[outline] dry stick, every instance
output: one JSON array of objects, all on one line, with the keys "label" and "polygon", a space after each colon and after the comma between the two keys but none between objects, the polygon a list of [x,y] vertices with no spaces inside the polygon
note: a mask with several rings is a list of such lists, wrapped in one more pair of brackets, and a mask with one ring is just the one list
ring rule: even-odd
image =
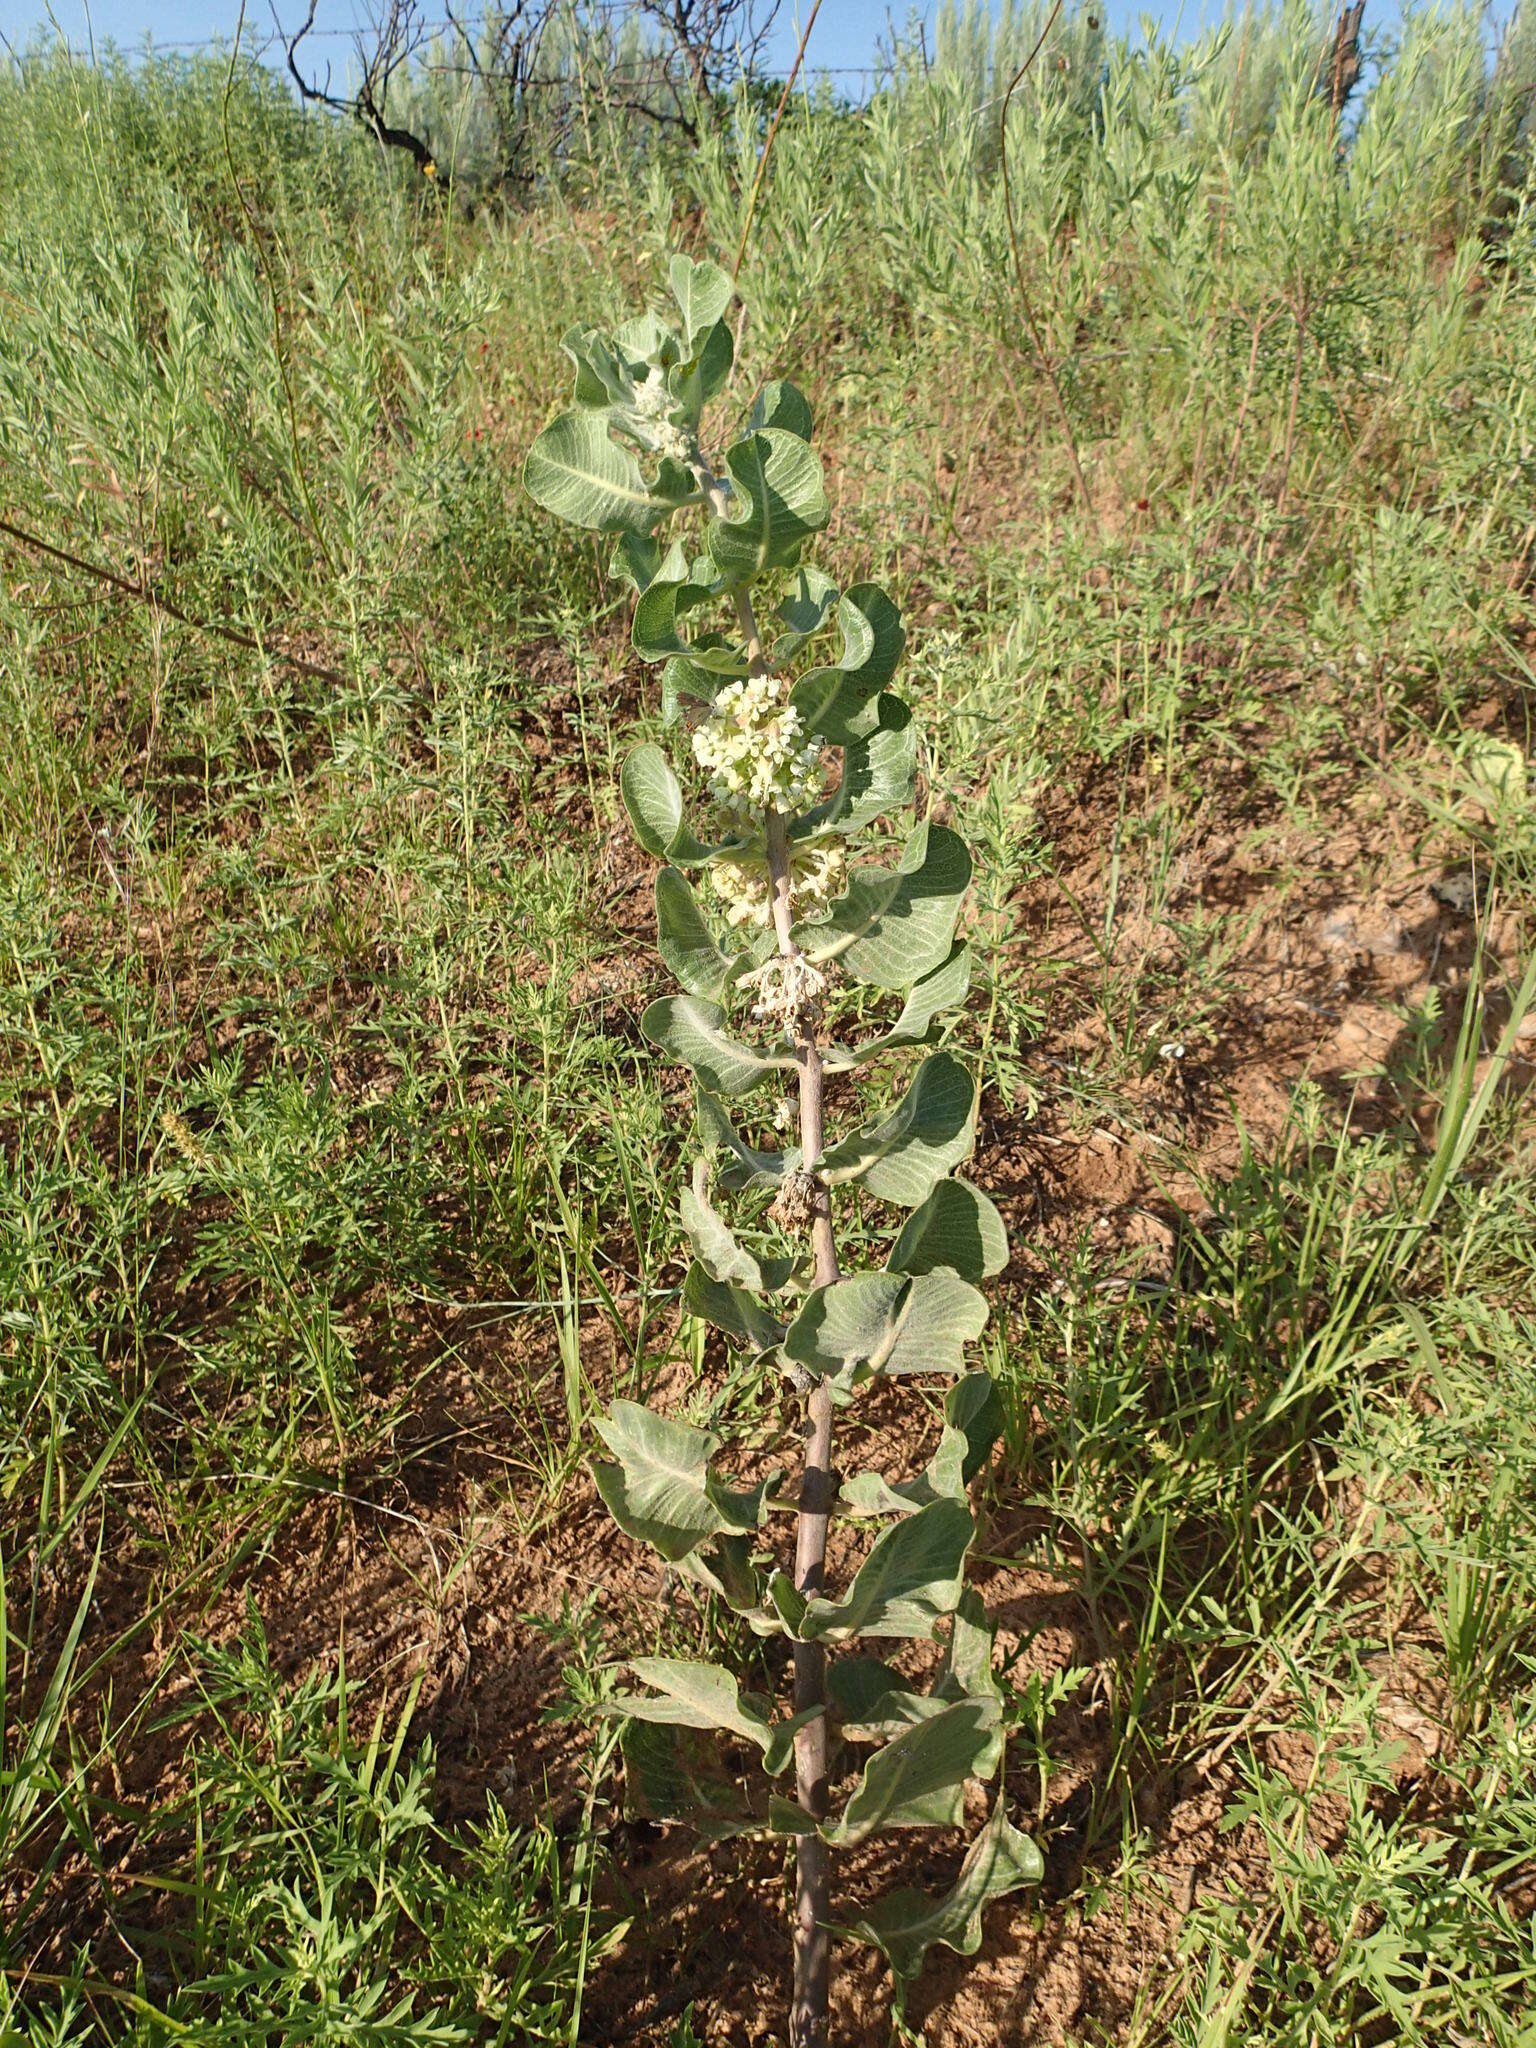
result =
[{"label": "dry stick", "polygon": [[[819,1833],[811,1832],[797,1838],[793,1984],[790,2031],[791,2048],[826,2048],[830,1981],[829,1856]],[[823,1592],[828,1529],[834,1489],[831,1458],[833,1409],[829,1386],[821,1380],[808,1394],[806,1443],[798,1501],[794,1584],[807,1599]],[[828,1809],[827,1657],[821,1643],[794,1641],[794,1712],[816,1711],[794,1738],[798,1804],[814,1824],[825,1820]],[[800,1010],[796,1048],[802,1172],[813,1177],[824,1142],[824,1068],[813,1012]],[[772,920],[780,956],[788,961],[801,957],[792,929],[792,875],[786,818],[773,807],[764,816]],[[840,1278],[828,1187],[814,1178],[811,1193],[811,1228],[816,1286],[829,1286]],[[769,666],[748,590],[736,590],[734,602],[752,675],[767,674]],[[718,516],[725,516],[730,506],[724,486],[700,460],[707,498]]]},{"label": "dry stick", "polygon": [[821,5],[821,0],[814,0],[801,35],[797,51],[778,103],[755,173],[731,275],[733,284],[738,276],[743,261],[764,172],[786,105],[802,63],[809,37]]},{"label": "dry stick", "polygon": [[1055,371],[1046,351],[1027,285],[1018,241],[1008,166],[1008,119],[1013,95],[1033,64],[1062,11],[1063,0],[1056,0],[1033,49],[1015,74],[1003,99],[1000,139],[1000,155],[1009,239],[1020,299],[1040,369],[1046,379],[1061,426],[1076,486],[1096,539],[1100,538],[1100,527],[1079,458],[1075,438]]},{"label": "dry stick", "polygon": [[36,553],[87,574],[110,587],[200,633],[204,633],[287,666],[300,673],[346,687],[347,679],[340,671],[266,645],[247,634],[215,622],[198,619],[179,608],[151,586],[133,582],[0,517],[0,533]]}]

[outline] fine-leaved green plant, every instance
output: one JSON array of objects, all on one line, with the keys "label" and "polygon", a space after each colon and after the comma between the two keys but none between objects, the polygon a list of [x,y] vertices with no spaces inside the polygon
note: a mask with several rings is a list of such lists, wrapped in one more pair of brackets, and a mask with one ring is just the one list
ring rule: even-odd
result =
[{"label": "fine-leaved green plant", "polygon": [[[805,1412],[803,1468],[791,1493],[771,1471],[748,1488],[720,1469],[718,1436],[623,1400],[601,1421],[597,1486],[619,1526],[738,1614],[753,1634],[789,1638],[794,1696],[786,1714],[720,1664],[651,1656],[630,1665],[643,1690],[619,1699],[631,1796],[655,1817],[689,1820],[710,1837],[762,1830],[794,1838],[797,1860],[791,2038],[801,2048],[826,2042],[831,1934],[878,1944],[901,1990],[936,1942],[973,1953],[987,1902],[1040,1876],[1039,1851],[1010,1821],[1001,1787],[950,1891],[936,1900],[905,1886],[833,1927],[828,1854],[886,1830],[960,1826],[970,1786],[998,1780],[1013,1706],[993,1667],[991,1629],[963,1573],[977,1529],[968,1492],[998,1429],[993,1381],[966,1358],[989,1313],[977,1285],[1003,1268],[1007,1236],[993,1203],[956,1171],[973,1147],[976,1088],[971,1071],[937,1040],[968,992],[970,948],[957,933],[972,861],[957,833],[925,816],[898,843],[884,821],[915,809],[920,748],[911,710],[889,687],[905,648],[897,606],[870,582],[842,589],[803,557],[830,515],[808,401],[788,382],[767,383],[716,455],[700,444],[705,408],[724,397],[732,369],[731,280],[718,266],[675,255],[668,272],[676,312],[566,334],[576,398],[533,442],[524,477],[534,499],[574,525],[618,534],[612,568],[634,588],[634,650],[660,668],[665,725],[691,728],[691,753],[707,782],[699,831],[686,818],[683,786],[661,745],[637,745],[622,766],[622,797],[641,847],[664,863],[655,881],[659,952],[681,988],[647,1007],[641,1026],[659,1053],[692,1069],[704,1147],[680,1206],[693,1253],[683,1299],[734,1346],[774,1367]],[[834,1471],[833,1418],[875,1380],[948,1379],[939,1445],[915,1477]],[[914,1048],[929,1048],[897,1100],[833,1138],[825,1129],[826,1078]],[[839,1257],[836,1204],[855,1186],[890,1219],[893,1240],[883,1269],[845,1275]],[[840,1591],[827,1577],[829,1526],[842,1517],[880,1526]],[[769,1792],[752,1799],[721,1768],[712,1737],[759,1751]],[[863,1648],[939,1640],[942,1653],[891,1664]],[[796,1514],[792,1556],[780,1557],[768,1531],[779,1508]],[[903,998],[884,1028],[848,1030],[882,996]],[[864,1754],[840,1809],[832,1797],[848,1751]],[[685,513],[702,520],[702,545],[662,532]],[[715,1206],[720,1193],[742,1200],[734,1228]],[[858,837],[872,837],[874,859],[849,858]]]}]

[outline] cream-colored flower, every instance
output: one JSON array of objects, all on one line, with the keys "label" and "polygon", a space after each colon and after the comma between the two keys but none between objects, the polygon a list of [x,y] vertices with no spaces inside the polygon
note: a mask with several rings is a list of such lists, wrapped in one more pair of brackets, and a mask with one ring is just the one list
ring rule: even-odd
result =
[{"label": "cream-colored flower", "polygon": [[[717,859],[708,871],[727,921],[733,928],[744,926],[766,927],[770,917],[770,889],[766,860],[759,859]],[[791,850],[791,913],[798,918],[812,917],[841,895],[846,883],[846,861],[842,843],[834,842]]]},{"label": "cream-colored flower", "polygon": [[820,791],[822,746],[818,738],[806,738],[798,710],[784,698],[784,679],[776,676],[753,676],[725,685],[715,698],[710,716],[694,732],[692,742],[695,758],[708,777],[710,794],[718,804],[737,816],[772,809],[790,815]]}]

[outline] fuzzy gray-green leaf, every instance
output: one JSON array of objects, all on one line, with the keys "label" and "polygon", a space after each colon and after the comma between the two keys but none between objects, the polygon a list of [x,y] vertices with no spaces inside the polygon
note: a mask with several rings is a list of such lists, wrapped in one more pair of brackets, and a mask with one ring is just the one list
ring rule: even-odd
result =
[{"label": "fuzzy gray-green leaf", "polygon": [[927,1197],[936,1182],[970,1153],[974,1137],[975,1087],[968,1068],[950,1053],[938,1051],[923,1062],[897,1109],[878,1124],[852,1133],[825,1152],[817,1171],[830,1185],[858,1179],[876,1198],[913,1209]]},{"label": "fuzzy gray-green leaf", "polygon": [[691,1187],[685,1187],[680,1194],[680,1214],[697,1259],[712,1279],[765,1293],[777,1292],[786,1282],[795,1262],[788,1258],[760,1259],[742,1245],[707,1197],[708,1162],[702,1157],[695,1161]]},{"label": "fuzzy gray-green leaf", "polygon": [[697,261],[680,252],[671,257],[668,268],[668,284],[681,314],[686,348],[689,355],[695,354],[708,331],[721,319],[729,305],[734,288],[730,276],[720,266],[709,260]]},{"label": "fuzzy gray-green leaf", "polygon": [[686,996],[660,998],[648,1005],[640,1018],[643,1034],[671,1059],[687,1065],[712,1094],[728,1097],[739,1095],[773,1078],[777,1071],[794,1068],[793,1055],[764,1055],[730,1037],[721,1006],[702,997]]},{"label": "fuzzy gray-green leaf", "polygon": [[793,1754],[794,1723],[772,1724],[769,1701],[757,1694],[740,1690],[736,1677],[719,1666],[699,1661],[657,1657],[631,1659],[629,1669],[640,1682],[654,1689],[652,1695],[623,1694],[606,1703],[603,1711],[653,1723],[731,1733],[754,1745],[763,1754],[766,1771],[779,1776]]},{"label": "fuzzy gray-green leaf", "polygon": [[983,1296],[952,1272],[937,1271],[912,1278],[887,1272],[858,1274],[817,1289],[808,1297],[784,1337],[785,1356],[817,1377],[850,1379],[882,1374],[893,1376],[923,1372],[958,1373],[964,1370],[964,1345],[978,1337],[989,1314]]},{"label": "fuzzy gray-green leaf", "polygon": [[725,1774],[696,1729],[635,1718],[626,1723],[621,1739],[630,1809],[653,1819],[687,1821],[706,1839],[720,1839],[760,1827],[736,1784]]},{"label": "fuzzy gray-green leaf", "polygon": [[863,863],[852,871],[847,890],[823,920],[796,928],[796,938],[811,959],[819,963],[835,959],[844,972],[869,985],[904,991],[946,959],[952,946],[956,922],[972,875],[971,859],[963,841],[953,831],[924,822],[912,833],[895,868]]},{"label": "fuzzy gray-green leaf", "polygon": [[829,512],[819,459],[804,440],[781,429],[766,428],[748,435],[728,450],[725,459],[733,486],[730,516],[710,520],[707,543],[711,558],[727,582],[741,583],[773,567],[792,567],[806,540],[827,523]]},{"label": "fuzzy gray-green leaf", "polygon": [[818,1597],[806,1601],[793,1626],[801,1639],[839,1642],[858,1636],[929,1640],[939,1620],[953,1612],[961,1596],[964,1560],[976,1530],[970,1509],[963,1499],[941,1498],[882,1531],[841,1599]]},{"label": "fuzzy gray-green leaf", "polygon": [[763,1525],[769,1480],[749,1491],[736,1490],[711,1472],[708,1461],[720,1442],[718,1437],[628,1401],[617,1401],[609,1417],[597,1417],[595,1426],[614,1459],[594,1462],[594,1476],[605,1504],[624,1533],[649,1544],[671,1562],[682,1558],[707,1539],[721,1533],[750,1531]]},{"label": "fuzzy gray-green leaf", "polygon": [[691,996],[717,1000],[730,985],[738,963],[722,951],[709,928],[690,883],[676,867],[666,866],[657,874],[655,885],[655,903],[660,957]]},{"label": "fuzzy gray-green leaf", "polygon": [[784,380],[771,380],[762,387],[755,399],[746,424],[747,433],[766,427],[780,429],[808,442],[813,434],[813,414],[808,402],[796,386]]},{"label": "fuzzy gray-green leaf", "polygon": [[559,415],[535,440],[524,463],[524,485],[539,505],[568,522],[590,530],[650,532],[658,520],[698,494],[686,485],[676,465],[663,464],[655,484],[647,484],[635,456],[610,438],[606,413],[583,410]]},{"label": "fuzzy gray-green leaf", "polygon": [[687,1310],[714,1325],[736,1346],[758,1357],[777,1349],[784,1335],[784,1326],[743,1285],[714,1279],[700,1262],[693,1261],[685,1278],[682,1303]]},{"label": "fuzzy gray-green leaf", "polygon": [[980,1946],[983,1912],[990,1903],[1016,1890],[1040,1882],[1045,1870],[1039,1848],[1007,1819],[1004,1796],[1000,1793],[987,1823],[969,1849],[952,1889],[936,1898],[907,1886],[892,1892],[839,1932],[880,1948],[898,1980],[909,1980],[919,1975],[929,1948],[941,1944],[963,1955],[973,1955]]},{"label": "fuzzy gray-green leaf", "polygon": [[966,1785],[994,1777],[1001,1756],[1002,1739],[996,1702],[986,1699],[958,1701],[917,1722],[871,1756],[840,1818],[821,1827],[822,1838],[833,1846],[848,1847],[890,1827],[953,1827],[963,1823]]},{"label": "fuzzy gray-green leaf", "polygon": [[936,1025],[943,1017],[963,1007],[969,988],[971,959],[968,946],[962,941],[955,943],[947,959],[912,987],[894,1024],[887,1031],[853,1046],[833,1046],[823,1057],[828,1072],[846,1071],[890,1050],[927,1043],[935,1034]]},{"label": "fuzzy gray-green leaf", "polygon": [[708,1151],[726,1155],[718,1173],[719,1184],[730,1194],[761,1188],[778,1188],[787,1172],[797,1169],[801,1155],[798,1147],[778,1152],[763,1151],[748,1144],[736,1130],[722,1102],[702,1085],[697,1091],[699,1122]]},{"label": "fuzzy gray-green leaf", "polygon": [[681,785],[660,747],[648,742],[634,748],[625,759],[620,776],[621,794],[637,840],[646,851],[684,866],[702,865],[720,851],[732,851],[747,842],[733,839],[712,847],[699,841],[684,822]]},{"label": "fuzzy gray-green leaf", "polygon": [[917,1274],[946,1266],[972,1282],[1000,1273],[1008,1258],[1007,1232],[998,1210],[985,1194],[960,1177],[947,1177],[937,1182],[925,1202],[908,1217],[886,1261],[890,1271]]}]

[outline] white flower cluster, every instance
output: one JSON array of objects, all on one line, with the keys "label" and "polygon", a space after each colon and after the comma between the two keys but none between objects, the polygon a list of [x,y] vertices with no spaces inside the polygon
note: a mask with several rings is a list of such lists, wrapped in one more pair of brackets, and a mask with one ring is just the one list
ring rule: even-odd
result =
[{"label": "white flower cluster", "polygon": [[[765,928],[770,918],[769,876],[765,860],[716,860],[708,872],[727,920],[733,928],[748,924]],[[825,908],[842,893],[846,882],[846,864],[842,843],[834,843],[791,851],[791,893],[794,915],[806,918]]]},{"label": "white flower cluster", "polygon": [[788,815],[820,790],[821,742],[804,736],[800,715],[792,705],[782,702],[785,680],[776,676],[755,676],[725,685],[716,696],[711,716],[694,731],[692,745],[697,760],[708,776],[710,793],[718,804],[737,814],[773,808]]},{"label": "white flower cluster", "polygon": [[775,956],[745,979],[757,991],[752,1013],[754,1020],[770,1025],[794,1045],[807,1036],[819,1020],[821,996],[826,986],[826,976],[800,955]]},{"label": "white flower cluster", "polygon": [[667,417],[674,405],[664,370],[652,366],[644,382],[635,386],[633,404],[635,413],[644,424],[644,437],[658,453],[685,464],[689,462],[693,452],[688,435]]}]

